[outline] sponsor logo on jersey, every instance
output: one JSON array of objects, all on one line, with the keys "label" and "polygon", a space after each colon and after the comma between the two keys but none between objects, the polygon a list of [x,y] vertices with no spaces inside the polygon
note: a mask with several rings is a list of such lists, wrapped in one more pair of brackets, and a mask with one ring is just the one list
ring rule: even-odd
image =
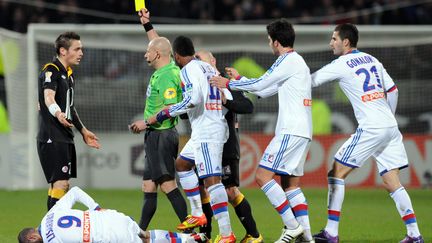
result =
[{"label": "sponsor logo on jersey", "polygon": [[173,88],[169,88],[165,90],[164,94],[164,98],[167,99],[171,99],[176,97],[177,95],[177,93],[175,89]]},{"label": "sponsor logo on jersey", "polygon": [[379,99],[386,97],[385,96],[384,92],[373,92],[375,93],[367,94],[363,95],[361,98],[363,102],[367,102],[372,101]]},{"label": "sponsor logo on jersey", "polygon": [[84,214],[83,221],[83,241],[84,243],[88,243],[91,242],[90,225],[90,220],[89,211],[85,211]]},{"label": "sponsor logo on jersey", "polygon": [[51,82],[51,80],[52,72],[45,72],[45,82]]},{"label": "sponsor logo on jersey", "polygon": [[312,106],[312,99],[304,99],[303,102],[304,106]]},{"label": "sponsor logo on jersey", "polygon": [[216,103],[206,103],[205,105],[205,109],[208,110],[222,110],[222,104]]},{"label": "sponsor logo on jersey", "polygon": [[182,81],[181,84],[181,88],[183,93],[184,92],[191,90],[193,87],[191,83],[185,85]]}]

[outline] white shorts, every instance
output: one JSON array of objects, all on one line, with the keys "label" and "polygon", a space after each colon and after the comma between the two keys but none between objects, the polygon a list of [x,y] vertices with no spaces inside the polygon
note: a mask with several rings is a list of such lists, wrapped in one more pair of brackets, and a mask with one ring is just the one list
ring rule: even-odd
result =
[{"label": "white shorts", "polygon": [[306,156],[310,146],[311,140],[307,138],[286,134],[283,134],[275,136],[270,143],[267,147],[260,161],[259,166],[266,169],[274,172],[277,174],[285,175],[302,176],[304,173],[303,169]]},{"label": "white shorts", "polygon": [[366,160],[370,157],[373,156],[377,162],[378,170],[381,175],[393,169],[401,169],[408,166],[408,158],[404,147],[402,135],[397,127],[390,127],[388,128],[363,129],[358,128],[354,134],[341,146],[335,156],[336,161],[344,165],[354,168],[361,167]]},{"label": "white shorts", "polygon": [[179,156],[183,159],[190,162],[195,164],[198,174],[201,179],[212,176],[222,176],[222,161],[223,143],[196,143],[189,140],[185,145],[181,152]]},{"label": "white shorts", "polygon": [[97,212],[99,215],[99,220],[104,222],[97,222],[102,225],[101,229],[103,229],[103,240],[96,242],[106,243],[104,242],[121,243],[127,242],[134,243],[142,243],[140,236],[139,238],[140,229],[138,225],[132,218],[114,210],[106,210]]}]

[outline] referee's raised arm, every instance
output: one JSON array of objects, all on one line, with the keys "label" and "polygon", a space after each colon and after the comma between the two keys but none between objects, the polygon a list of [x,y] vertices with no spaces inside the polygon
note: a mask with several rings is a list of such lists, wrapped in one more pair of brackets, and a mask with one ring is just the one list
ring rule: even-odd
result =
[{"label": "referee's raised arm", "polygon": [[146,8],[142,8],[138,13],[141,23],[143,26],[145,30],[150,41],[158,37],[160,37],[159,36],[156,31],[153,27],[150,21],[150,13]]}]

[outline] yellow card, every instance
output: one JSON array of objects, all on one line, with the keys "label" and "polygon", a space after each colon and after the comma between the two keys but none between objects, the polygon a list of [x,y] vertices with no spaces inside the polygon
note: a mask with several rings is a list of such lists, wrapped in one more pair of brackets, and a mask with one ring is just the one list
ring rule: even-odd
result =
[{"label": "yellow card", "polygon": [[139,9],[146,8],[145,5],[145,0],[135,0],[135,8],[137,12],[141,10]]}]

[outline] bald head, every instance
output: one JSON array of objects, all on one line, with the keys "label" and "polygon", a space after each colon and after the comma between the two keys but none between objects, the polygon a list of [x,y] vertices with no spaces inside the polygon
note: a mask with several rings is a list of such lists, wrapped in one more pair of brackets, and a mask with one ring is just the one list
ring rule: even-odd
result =
[{"label": "bald head", "polygon": [[167,38],[163,37],[158,37],[154,39],[149,43],[148,49],[152,49],[159,52],[161,56],[170,56],[171,52],[171,46],[170,42]]},{"label": "bald head", "polygon": [[216,60],[212,54],[211,52],[205,50],[201,50],[197,52],[196,52],[195,56],[201,60],[210,64],[214,67],[216,68]]}]

